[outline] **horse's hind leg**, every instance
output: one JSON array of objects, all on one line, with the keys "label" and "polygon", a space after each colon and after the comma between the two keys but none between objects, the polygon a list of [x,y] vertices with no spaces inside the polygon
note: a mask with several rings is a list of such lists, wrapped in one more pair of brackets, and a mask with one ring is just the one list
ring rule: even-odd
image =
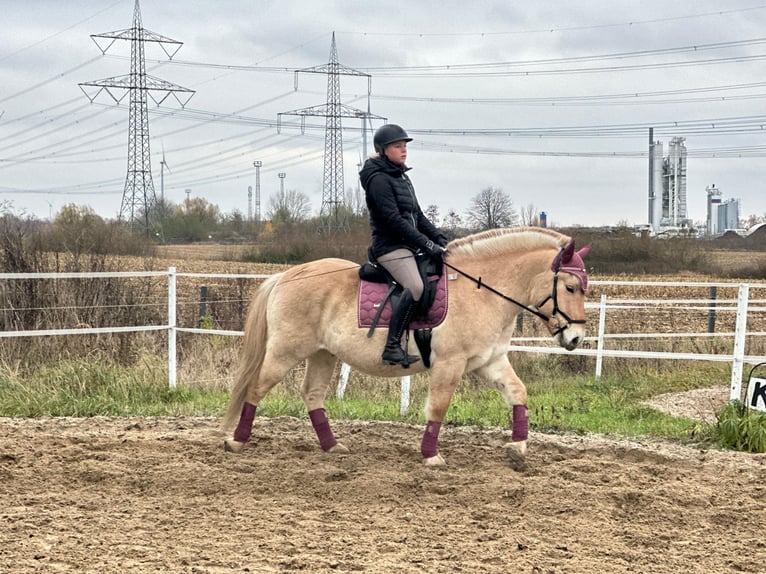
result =
[{"label": "horse's hind leg", "polygon": [[272,353],[267,352],[255,382],[251,382],[246,388],[246,395],[243,404],[238,424],[232,436],[224,440],[224,449],[228,452],[240,453],[245,445],[250,439],[254,419],[257,407],[261,400],[275,385],[281,381],[296,363],[294,360],[282,359],[275,358]]},{"label": "horse's hind leg", "polygon": [[326,351],[319,351],[308,357],[306,367],[306,372],[301,391],[309,416],[320,443],[321,448],[327,452],[337,453],[348,452],[347,448],[342,444],[338,443],[331,429],[324,405],[324,401],[329,388],[337,359],[335,356]]},{"label": "horse's hind leg", "polygon": [[494,383],[503,397],[512,417],[512,434],[511,441],[505,445],[506,451],[510,465],[515,470],[519,471],[525,468],[528,432],[527,393],[525,386],[508,361],[507,356],[503,355],[500,359],[479,369],[477,373]]}]

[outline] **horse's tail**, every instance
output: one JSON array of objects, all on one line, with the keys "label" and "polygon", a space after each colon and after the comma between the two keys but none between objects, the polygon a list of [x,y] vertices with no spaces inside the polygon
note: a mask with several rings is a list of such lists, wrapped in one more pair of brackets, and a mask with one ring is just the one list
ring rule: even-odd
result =
[{"label": "horse's tail", "polygon": [[245,332],[243,344],[240,351],[240,361],[228,408],[223,419],[222,428],[224,432],[232,428],[237,421],[243,406],[247,399],[250,385],[257,382],[263,364],[268,336],[267,309],[270,296],[281,275],[277,274],[270,277],[259,287],[251,303],[245,325]]}]

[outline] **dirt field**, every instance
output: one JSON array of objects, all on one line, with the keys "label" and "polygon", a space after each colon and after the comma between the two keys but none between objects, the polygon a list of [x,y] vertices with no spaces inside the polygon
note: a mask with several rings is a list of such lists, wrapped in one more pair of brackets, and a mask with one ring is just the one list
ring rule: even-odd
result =
[{"label": "dirt field", "polygon": [[508,469],[501,448],[507,433],[444,428],[440,444],[450,466],[440,471],[423,468],[418,450],[421,428],[381,423],[335,422],[336,435],[353,451],[349,455],[331,456],[318,449],[309,421],[288,418],[255,420],[254,441],[241,456],[223,453],[215,419],[201,418],[0,419],[0,572],[184,573],[283,572],[480,573],[687,573],[764,572],[766,556],[766,455],[699,450],[673,445],[589,437],[531,434],[527,471],[517,473]]}]

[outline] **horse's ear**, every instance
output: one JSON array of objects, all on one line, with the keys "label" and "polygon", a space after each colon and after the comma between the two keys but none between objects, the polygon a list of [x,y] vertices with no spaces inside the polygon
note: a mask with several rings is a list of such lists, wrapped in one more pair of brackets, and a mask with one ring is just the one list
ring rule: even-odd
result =
[{"label": "horse's ear", "polygon": [[566,265],[571,261],[575,251],[575,244],[574,240],[571,240],[564,250],[561,255],[560,262],[561,265]]},{"label": "horse's ear", "polygon": [[577,255],[581,256],[580,257],[580,258],[584,258],[590,251],[592,247],[592,244],[589,244],[577,251]]}]

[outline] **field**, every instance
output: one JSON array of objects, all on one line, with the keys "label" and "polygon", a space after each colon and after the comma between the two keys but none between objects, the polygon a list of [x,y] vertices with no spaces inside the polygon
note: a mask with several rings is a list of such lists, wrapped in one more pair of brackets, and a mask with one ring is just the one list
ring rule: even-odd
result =
[{"label": "field", "polygon": [[602,437],[531,434],[527,471],[515,473],[507,465],[500,445],[508,438],[505,432],[446,427],[441,446],[450,466],[439,472],[422,467],[418,450],[421,428],[385,423],[336,422],[336,433],[351,449],[351,454],[332,456],[319,450],[309,422],[292,418],[256,419],[254,442],[240,455],[223,453],[216,420],[204,418],[95,418],[91,419],[0,419],[0,571],[7,573],[39,572],[148,573],[316,572],[489,573],[520,572],[538,574],[633,572],[646,574],[763,572],[766,519],[766,455],[698,450],[646,440],[635,442]]},{"label": "field", "polygon": [[[392,423],[333,420],[334,432],[352,452],[333,456],[320,451],[309,421],[290,417],[256,418],[253,441],[241,455],[223,453],[217,419],[197,417],[96,417],[92,418],[0,419],[0,572],[184,573],[193,574],[304,572],[500,573],[521,572],[534,574],[763,572],[766,523],[766,455],[706,450],[647,439],[631,440],[605,436],[531,433],[526,470],[512,472],[502,450],[508,431],[446,426],[440,435],[440,446],[449,466],[442,471],[424,468],[418,449],[422,428]],[[179,273],[273,273],[282,267],[223,261],[229,247],[197,246],[193,252],[168,249],[150,264],[154,270],[175,266]],[[610,330],[705,331],[706,311],[650,310],[640,317],[629,311],[614,313]],[[644,288],[628,294],[618,288],[596,286],[591,297],[692,297],[689,288]],[[187,298],[192,310],[181,319],[193,325],[200,279],[179,277],[179,298]],[[217,278],[203,281],[218,297],[236,290],[230,281]],[[665,397],[656,406],[673,412],[683,402]],[[762,313],[754,315],[751,330],[766,330]],[[731,330],[732,316],[721,313],[719,329]],[[122,269],[147,269],[146,264],[124,260]],[[687,403],[681,415],[694,415],[696,405]],[[536,333],[535,323],[527,319],[523,330]],[[181,374],[199,371],[187,365]],[[736,290],[718,295],[731,299]]]}]

